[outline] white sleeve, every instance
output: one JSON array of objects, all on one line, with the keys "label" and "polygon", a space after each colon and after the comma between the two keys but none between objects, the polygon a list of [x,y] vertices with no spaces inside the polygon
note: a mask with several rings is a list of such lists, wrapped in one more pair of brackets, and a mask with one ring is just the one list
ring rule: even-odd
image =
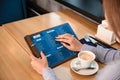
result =
[{"label": "white sleeve", "polygon": [[94,80],[120,80],[120,59],[109,63],[107,63],[107,65],[105,67],[98,71],[98,72]]},{"label": "white sleeve", "polygon": [[46,68],[43,72],[43,76],[44,80],[59,80],[52,69],[48,67],[49,68]]},{"label": "white sleeve", "polygon": [[97,60],[98,60],[103,63],[105,63],[110,62],[115,60],[120,59],[120,50],[116,50],[107,48],[102,48],[104,47],[97,45],[99,46],[95,47],[88,45],[84,44],[82,48],[82,50],[89,50],[93,52],[94,53],[95,53]]}]

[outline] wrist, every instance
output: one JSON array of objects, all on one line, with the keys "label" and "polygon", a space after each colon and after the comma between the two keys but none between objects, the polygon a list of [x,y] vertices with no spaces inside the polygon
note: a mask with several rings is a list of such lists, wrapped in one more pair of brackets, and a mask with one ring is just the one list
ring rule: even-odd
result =
[{"label": "wrist", "polygon": [[79,51],[80,52],[82,48],[82,44],[80,44],[77,51]]},{"label": "wrist", "polygon": [[41,75],[43,76],[47,74],[48,74],[51,69],[52,68],[48,67],[44,69]]},{"label": "wrist", "polygon": [[46,68],[42,68],[37,71],[40,75],[44,75],[43,74],[47,69],[49,67],[44,67]]}]

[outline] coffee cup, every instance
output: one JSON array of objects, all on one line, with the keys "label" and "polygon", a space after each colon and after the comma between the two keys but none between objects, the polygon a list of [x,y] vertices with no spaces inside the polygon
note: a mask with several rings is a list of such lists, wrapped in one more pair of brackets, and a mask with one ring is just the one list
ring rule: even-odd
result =
[{"label": "coffee cup", "polygon": [[79,65],[80,67],[85,68],[86,68],[90,67],[91,63],[95,60],[95,54],[93,52],[89,51],[80,51],[78,54],[78,60],[80,64]]}]

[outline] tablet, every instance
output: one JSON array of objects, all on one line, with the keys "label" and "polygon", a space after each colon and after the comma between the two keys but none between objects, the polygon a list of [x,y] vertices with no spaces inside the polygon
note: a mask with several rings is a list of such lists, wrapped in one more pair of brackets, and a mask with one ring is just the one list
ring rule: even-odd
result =
[{"label": "tablet", "polygon": [[47,58],[49,67],[54,67],[70,59],[75,57],[76,55],[77,57],[78,52],[71,51],[66,48],[59,42],[54,39],[59,35],[63,34],[68,33],[74,36],[74,37],[78,39],[76,35],[71,27],[68,23],[64,23],[64,24],[59,25],[49,29],[35,33],[34,34],[26,35],[24,38],[32,52],[34,56],[39,57],[41,56],[39,55],[40,51],[44,51],[43,52]]}]

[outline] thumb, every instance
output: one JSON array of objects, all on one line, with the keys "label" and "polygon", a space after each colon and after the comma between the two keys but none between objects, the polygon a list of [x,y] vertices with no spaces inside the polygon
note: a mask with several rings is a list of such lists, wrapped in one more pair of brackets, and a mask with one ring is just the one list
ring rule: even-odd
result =
[{"label": "thumb", "polygon": [[42,51],[40,53],[41,58],[43,59],[47,58],[46,57]]}]

